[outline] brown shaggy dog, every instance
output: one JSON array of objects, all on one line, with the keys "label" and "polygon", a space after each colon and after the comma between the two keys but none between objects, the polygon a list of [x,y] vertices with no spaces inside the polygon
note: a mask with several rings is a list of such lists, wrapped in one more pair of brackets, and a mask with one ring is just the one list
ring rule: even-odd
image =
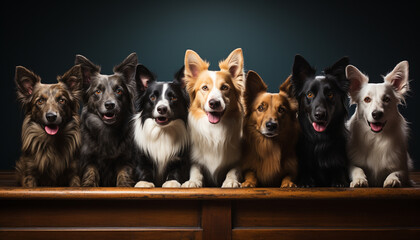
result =
[{"label": "brown shaggy dog", "polygon": [[246,114],[244,120],[243,132],[244,136],[243,153],[244,162],[243,167],[245,180],[240,187],[254,187],[258,186],[269,187],[277,186],[286,187],[296,187],[294,182],[297,174],[298,166],[295,148],[300,130],[296,115],[298,107],[297,101],[292,96],[290,77],[280,86],[280,92],[276,94],[267,93],[267,86],[256,72],[248,71],[245,92]]},{"label": "brown shaggy dog", "polygon": [[79,118],[78,114],[81,95],[82,80],[81,69],[78,65],[72,68],[62,76],[57,77],[58,84],[42,84],[40,77],[29,70],[21,66],[16,66],[15,82],[17,86],[17,90],[18,99],[21,103],[25,111],[25,116],[22,128],[22,153],[20,158],[16,164],[18,183],[24,187],[49,186],[80,186],[80,180],[77,173],[77,166],[76,159],[80,143]]}]

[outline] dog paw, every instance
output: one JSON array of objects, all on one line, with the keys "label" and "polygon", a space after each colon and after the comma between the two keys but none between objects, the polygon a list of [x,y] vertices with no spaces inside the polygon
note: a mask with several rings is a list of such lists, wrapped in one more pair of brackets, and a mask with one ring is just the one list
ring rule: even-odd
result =
[{"label": "dog paw", "polygon": [[398,177],[394,176],[388,176],[384,182],[383,187],[386,188],[390,188],[401,187],[401,182]]},{"label": "dog paw", "polygon": [[368,182],[366,178],[356,178],[350,183],[350,187],[352,188],[367,187],[368,187]]},{"label": "dog paw", "polygon": [[223,188],[237,188],[241,187],[241,184],[235,179],[227,179],[223,182],[222,187]]},{"label": "dog paw", "polygon": [[253,183],[248,181],[246,181],[241,184],[241,188],[253,188],[257,186]]},{"label": "dog paw", "polygon": [[186,188],[201,188],[202,186],[202,182],[200,181],[190,180],[188,181],[187,181],[181,185],[181,187]]},{"label": "dog paw", "polygon": [[281,184],[281,188],[296,188],[297,186],[296,184],[290,181],[286,181],[288,182],[284,182]]},{"label": "dog paw", "polygon": [[162,188],[180,188],[181,186],[181,185],[178,181],[174,180],[169,180],[171,181],[166,181],[162,186]]},{"label": "dog paw", "polygon": [[145,181],[139,181],[139,183],[138,181],[134,187],[141,188],[152,188],[156,186],[153,183]]}]

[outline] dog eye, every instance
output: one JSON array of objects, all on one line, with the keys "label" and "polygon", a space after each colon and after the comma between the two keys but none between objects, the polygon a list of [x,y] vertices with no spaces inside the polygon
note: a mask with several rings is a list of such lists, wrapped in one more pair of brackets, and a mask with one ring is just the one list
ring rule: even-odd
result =
[{"label": "dog eye", "polygon": [[39,105],[42,105],[44,103],[44,99],[43,98],[39,98],[41,99],[38,99],[36,103]]},{"label": "dog eye", "polygon": [[364,102],[369,103],[371,102],[371,98],[369,97],[365,97],[364,100]]},{"label": "dog eye", "polygon": [[156,96],[155,95],[151,95],[150,98],[151,101],[155,101],[156,100]]},{"label": "dog eye", "polygon": [[314,96],[314,95],[310,90],[307,94],[308,99],[309,98],[313,98]]},{"label": "dog eye", "polygon": [[60,104],[65,104],[66,100],[64,98],[60,98],[59,101]]},{"label": "dog eye", "polygon": [[278,109],[278,112],[282,114],[283,113],[285,112],[285,108],[282,106],[281,105]]},{"label": "dog eye", "polygon": [[334,96],[335,95],[331,92],[329,92],[328,94],[327,92],[327,97],[331,100]]},{"label": "dog eye", "polygon": [[259,112],[263,112],[264,110],[264,105],[262,104],[260,105],[259,105],[257,109]]},{"label": "dog eye", "polygon": [[386,95],[383,99],[383,101],[387,103],[391,101],[392,100],[388,97]]},{"label": "dog eye", "polygon": [[98,95],[102,93],[102,91],[100,90],[96,90],[95,93],[96,94]]},{"label": "dog eye", "polygon": [[221,90],[228,90],[229,89],[228,85],[225,85],[225,84],[221,86]]},{"label": "dog eye", "polygon": [[122,90],[121,89],[117,89],[116,92],[119,96],[120,95],[122,94]]},{"label": "dog eye", "polygon": [[170,99],[172,101],[177,101],[177,97],[173,96],[171,96]]},{"label": "dog eye", "polygon": [[202,87],[203,92],[204,91],[208,91],[208,87],[205,85],[203,86]]}]

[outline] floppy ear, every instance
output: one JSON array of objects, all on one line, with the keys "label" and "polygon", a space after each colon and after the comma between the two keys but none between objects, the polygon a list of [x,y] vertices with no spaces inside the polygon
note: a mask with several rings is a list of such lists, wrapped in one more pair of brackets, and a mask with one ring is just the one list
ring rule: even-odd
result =
[{"label": "floppy ear", "polygon": [[335,76],[336,80],[338,80],[338,87],[345,92],[348,92],[350,83],[348,79],[346,78],[345,71],[346,66],[349,65],[349,58],[347,57],[343,57],[335,63],[330,67],[325,69],[324,72],[326,75],[330,75]]},{"label": "floppy ear", "polygon": [[118,65],[114,67],[113,71],[116,73],[119,73],[123,75],[127,85],[128,85],[135,76],[137,64],[138,63],[137,54],[135,53],[131,53],[127,58],[123,60],[123,62]]},{"label": "floppy ear", "polygon": [[91,83],[91,79],[93,75],[99,74],[100,70],[101,70],[100,66],[93,64],[90,60],[83,56],[78,54],[77,56],[76,54],[75,65],[80,65],[81,67],[83,79],[83,88],[85,89],[89,88],[89,87]]},{"label": "floppy ear", "polygon": [[143,65],[142,64],[138,64],[136,68],[136,74],[135,78],[137,89],[137,90],[140,95],[144,93],[144,92],[147,88],[151,82],[155,81],[156,79],[155,75],[147,68]]},{"label": "floppy ear", "polygon": [[18,100],[20,101],[23,107],[25,107],[27,103],[31,101],[33,94],[34,89],[36,84],[40,83],[41,78],[37,75],[31,71],[22,66],[18,66],[16,67],[15,78],[15,83],[17,87],[17,96]]},{"label": "floppy ear", "polygon": [[81,92],[83,84],[83,79],[80,65],[75,65],[62,76],[59,76],[57,80],[62,83],[65,84],[68,89],[75,98],[80,99],[81,97]]},{"label": "floppy ear", "polygon": [[202,71],[208,70],[209,64],[208,62],[202,60],[198,54],[192,50],[187,50],[185,54],[184,62],[185,68],[184,72],[187,90],[191,97],[192,99],[195,96],[194,87],[197,78]]},{"label": "floppy ear", "polygon": [[296,55],[295,57],[293,66],[292,71],[292,78],[291,80],[293,88],[293,94],[296,98],[297,97],[301,90],[303,86],[303,85],[307,78],[315,76],[316,70],[312,67],[310,65],[301,55]]},{"label": "floppy ear", "polygon": [[255,72],[251,70],[247,73],[246,79],[246,83],[244,95],[244,98],[246,106],[247,114],[251,112],[252,112],[252,106],[255,99],[259,94],[259,93],[266,92],[267,90],[267,86],[259,75]]},{"label": "floppy ear", "polygon": [[346,76],[347,78],[350,82],[349,92],[352,102],[352,103],[356,103],[358,93],[359,93],[361,88],[366,84],[367,84],[369,80],[368,77],[358,70],[355,66],[351,65],[348,65],[345,70]]},{"label": "floppy ear", "polygon": [[409,91],[409,79],[408,81],[409,73],[409,66],[408,61],[403,61],[396,65],[396,66],[393,70],[393,71],[389,73],[384,77],[384,81],[392,85],[397,92],[403,100],[403,96]]}]

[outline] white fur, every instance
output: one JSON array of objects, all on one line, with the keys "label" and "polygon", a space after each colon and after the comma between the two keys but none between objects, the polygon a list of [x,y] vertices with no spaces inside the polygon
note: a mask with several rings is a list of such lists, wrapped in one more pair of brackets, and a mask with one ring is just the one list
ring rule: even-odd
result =
[{"label": "white fur", "polygon": [[[361,81],[360,88],[350,92],[353,103],[357,104],[356,110],[354,114],[347,123],[349,128],[350,136],[348,144],[348,149],[349,157],[351,162],[350,173],[351,182],[350,187],[377,187],[381,186],[386,187],[396,187],[409,184],[408,175],[408,171],[410,163],[410,159],[407,151],[408,147],[408,129],[406,121],[398,110],[398,105],[401,101],[402,95],[400,91],[387,80],[388,74],[385,78],[384,83],[376,84],[368,83],[368,77],[359,72],[355,67],[350,66],[345,70],[351,82],[358,79]],[[367,122],[373,122],[372,113],[375,109],[376,110],[385,112],[380,122],[387,122],[380,133],[373,132]],[[385,95],[391,99],[388,103],[383,101]],[[365,97],[372,98],[369,103],[364,102]]]},{"label": "white fur", "polygon": [[181,185],[178,181],[174,180],[168,180],[170,181],[166,181],[162,186],[162,188],[180,188],[181,186]]},{"label": "white fur", "polygon": [[141,188],[153,188],[156,186],[153,183],[145,181],[139,181],[139,183],[138,181],[134,187]]},{"label": "white fur", "polygon": [[138,147],[148,155],[156,164],[158,168],[158,176],[161,176],[167,163],[186,147],[189,143],[187,129],[185,123],[179,119],[171,121],[168,125],[162,126],[158,125],[153,119],[146,119],[143,126],[141,119],[141,113],[139,113],[134,116],[134,140]]},{"label": "white fur", "polygon": [[221,111],[225,110],[226,106],[226,104],[223,98],[222,92],[221,92],[219,88],[216,87],[217,82],[215,81],[217,80],[216,73],[215,71],[208,71],[209,75],[211,78],[213,82],[213,86],[210,91],[209,95],[208,95],[206,103],[204,106],[204,110],[208,112],[214,111],[214,110],[210,108],[209,103],[210,100],[215,100],[220,101],[221,105],[219,110],[218,108],[217,111]]}]

